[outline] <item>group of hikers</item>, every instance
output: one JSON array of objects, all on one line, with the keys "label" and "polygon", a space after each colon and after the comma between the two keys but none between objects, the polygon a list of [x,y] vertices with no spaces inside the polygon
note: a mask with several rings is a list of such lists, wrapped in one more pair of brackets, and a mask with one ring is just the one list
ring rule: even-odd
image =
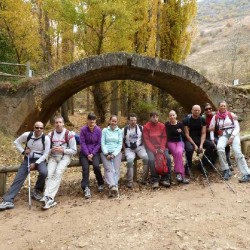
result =
[{"label": "group of hikers", "polygon": [[[172,109],[169,113],[169,120],[164,124],[159,121],[159,116],[157,112],[151,112],[149,121],[143,126],[137,124],[137,114],[129,114],[128,123],[124,128],[120,129],[117,124],[117,115],[111,115],[108,126],[102,130],[96,123],[96,114],[88,113],[86,125],[80,129],[80,162],[82,166],[82,176],[81,187],[86,199],[91,198],[91,193],[89,181],[89,166],[92,165],[98,186],[98,192],[104,192],[104,179],[108,186],[110,197],[115,197],[119,195],[118,187],[123,148],[127,163],[127,187],[132,189],[134,185],[133,181],[134,173],[134,161],[136,157],[143,160],[143,169],[140,182],[144,185],[150,183],[155,190],[161,185],[169,188],[171,184],[171,154],[173,158],[173,163],[176,181],[188,185],[193,162],[193,153],[196,152],[198,156],[203,156],[198,167],[205,175],[207,168],[212,168],[218,156],[223,178],[228,181],[231,176],[230,145],[234,151],[236,162],[242,175],[238,182],[250,182],[250,170],[241,149],[239,132],[240,130],[237,116],[227,110],[227,105],[226,101],[220,101],[217,112],[213,112],[211,104],[207,103],[204,106],[204,113],[201,115],[201,108],[198,104],[193,106],[190,114],[186,116],[182,122],[178,121],[176,112]],[[37,170],[39,174],[34,188],[31,194],[32,198],[43,203],[42,208],[46,210],[56,205],[55,197],[59,189],[63,174],[70,162],[72,156],[77,153],[77,145],[74,132],[67,130],[64,126],[64,117],[54,117],[55,129],[47,135],[44,134],[44,124],[39,121],[35,122],[33,131],[24,133],[14,141],[17,149],[24,155],[24,159],[8,192],[3,196],[3,200],[0,206],[0,210],[4,210],[14,208],[14,199],[20,190],[29,173],[29,170]],[[104,169],[104,178],[99,165],[102,161]]]}]

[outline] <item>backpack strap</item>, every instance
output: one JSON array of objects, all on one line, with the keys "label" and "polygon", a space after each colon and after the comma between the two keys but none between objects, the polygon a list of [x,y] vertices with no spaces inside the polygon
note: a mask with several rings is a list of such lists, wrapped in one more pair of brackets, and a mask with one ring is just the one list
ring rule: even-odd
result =
[{"label": "backpack strap", "polygon": [[124,127],[124,134],[123,139],[125,147],[126,148],[128,148],[128,145],[126,143],[126,138],[128,127],[128,125]]},{"label": "backpack strap", "polygon": [[27,148],[27,144],[28,142],[31,138],[33,134],[33,131],[31,131],[31,133],[30,131],[26,141],[25,150]]},{"label": "backpack strap", "polygon": [[234,119],[231,112],[228,112],[227,114],[229,117],[233,125],[234,125]]},{"label": "backpack strap", "polygon": [[140,125],[138,125],[139,128],[141,132],[141,144],[138,146],[142,146],[143,144],[143,127]]},{"label": "backpack strap", "polygon": [[69,147],[69,130],[66,130],[65,135],[65,142],[67,143],[67,147]]},{"label": "backpack strap", "polygon": [[[28,136],[26,141],[25,150],[27,148],[27,144],[30,139],[32,138],[33,132],[34,131],[31,131]],[[45,149],[45,134],[42,134],[41,139],[42,139],[43,149],[44,151]],[[34,141],[38,140],[39,139],[41,138],[35,138]]]},{"label": "backpack strap", "polygon": [[42,138],[43,150],[45,150],[45,134],[42,134]]},{"label": "backpack strap", "polygon": [[50,141],[51,141],[50,145],[50,148],[52,148],[53,144],[53,142],[54,130],[51,132]]}]

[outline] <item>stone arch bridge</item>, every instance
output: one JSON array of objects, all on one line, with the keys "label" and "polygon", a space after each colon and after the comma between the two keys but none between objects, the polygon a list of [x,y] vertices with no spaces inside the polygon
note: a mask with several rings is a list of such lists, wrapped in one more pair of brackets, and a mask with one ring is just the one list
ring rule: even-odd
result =
[{"label": "stone arch bridge", "polygon": [[202,104],[206,102],[211,102],[215,107],[219,100],[226,99],[232,110],[236,112],[244,119],[249,119],[250,113],[249,102],[250,104],[249,92],[233,86],[227,87],[220,87],[210,82],[204,77],[194,70],[188,67],[171,61],[134,54],[118,52],[89,57],[64,67],[45,78],[33,81],[28,81],[17,88],[9,88],[4,85],[0,85],[0,125],[1,129],[19,134],[25,131],[32,129],[33,124],[37,119],[47,123],[50,117],[68,98],[87,87],[102,82],[112,80],[121,80],[130,79],[148,83],[165,90],[170,94],[189,112],[193,104]]}]

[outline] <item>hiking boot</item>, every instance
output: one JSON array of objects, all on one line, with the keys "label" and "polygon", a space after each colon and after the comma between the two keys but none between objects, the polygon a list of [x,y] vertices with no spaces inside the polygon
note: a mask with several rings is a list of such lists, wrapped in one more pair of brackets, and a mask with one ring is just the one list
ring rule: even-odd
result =
[{"label": "hiking boot", "polygon": [[242,179],[239,179],[240,184],[241,183],[245,183],[250,181],[250,175],[245,175],[240,178]]},{"label": "hiking boot", "polygon": [[103,185],[99,185],[98,188],[98,192],[100,193],[104,191],[104,186]]},{"label": "hiking boot", "polygon": [[91,193],[89,187],[86,187],[84,191],[84,195],[85,199],[87,199],[91,198]]},{"label": "hiking boot", "polygon": [[160,181],[160,184],[164,186],[165,187],[170,187],[170,181],[168,180],[162,180],[164,181]]},{"label": "hiking boot", "polygon": [[54,201],[55,200],[50,197],[48,197],[48,200],[42,208],[42,209],[46,210],[51,208],[52,207],[56,206],[57,203]]},{"label": "hiking boot", "polygon": [[176,176],[176,180],[179,182],[182,182],[183,180],[182,176],[179,172]]},{"label": "hiking boot", "polygon": [[152,185],[153,190],[154,189],[159,188],[159,182],[154,182]]},{"label": "hiking boot", "polygon": [[42,193],[40,193],[42,192],[36,189],[34,189],[31,194],[31,198],[37,201],[40,201],[43,197]]},{"label": "hiking boot", "polygon": [[189,179],[183,178],[182,183],[185,184],[189,184]]},{"label": "hiking boot", "polygon": [[14,208],[14,203],[13,202],[3,201],[2,202],[0,205],[0,211],[1,211]]},{"label": "hiking boot", "polygon": [[223,171],[223,176],[224,180],[229,180],[231,176],[231,171],[228,169]]},{"label": "hiking boot", "polygon": [[127,186],[129,189],[133,189],[133,183],[132,182],[128,182],[127,185]]}]

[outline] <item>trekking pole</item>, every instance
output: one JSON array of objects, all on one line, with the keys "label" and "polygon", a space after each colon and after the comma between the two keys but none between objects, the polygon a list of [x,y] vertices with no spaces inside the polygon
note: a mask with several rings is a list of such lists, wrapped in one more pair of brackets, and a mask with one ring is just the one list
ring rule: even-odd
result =
[{"label": "trekking pole", "polygon": [[222,175],[212,162],[211,162],[205,154],[203,154],[203,155],[211,165],[216,171],[222,179],[224,183],[228,186],[231,191],[236,194],[236,192],[225,180]]},{"label": "trekking pole", "polygon": [[30,158],[28,154],[27,156],[27,160],[28,164],[27,162],[28,166],[27,165],[28,169],[28,197],[29,211],[31,208],[31,184],[30,169]]},{"label": "trekking pole", "polygon": [[214,193],[210,183],[205,169],[202,162],[201,157],[200,159],[198,152],[197,155],[200,161],[202,169],[206,178],[208,185],[214,197]]},{"label": "trekking pole", "polygon": [[118,184],[118,182],[117,177],[118,179],[117,172],[115,170],[114,164],[114,160],[115,159],[111,158],[111,164],[113,169],[114,177],[115,185],[117,182],[117,198],[120,198]]}]

